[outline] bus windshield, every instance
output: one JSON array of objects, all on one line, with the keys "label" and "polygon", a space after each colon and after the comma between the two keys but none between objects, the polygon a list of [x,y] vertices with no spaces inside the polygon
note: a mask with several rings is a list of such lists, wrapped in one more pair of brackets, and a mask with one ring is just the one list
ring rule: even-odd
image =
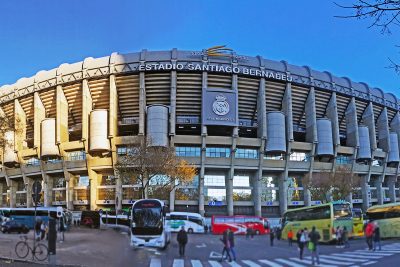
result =
[{"label": "bus windshield", "polygon": [[135,208],[132,211],[133,224],[132,225],[132,233],[142,235],[159,235],[162,233],[163,229],[162,211],[162,207],[145,207],[141,207]]},{"label": "bus windshield", "polygon": [[335,220],[337,218],[350,218],[352,215],[349,204],[335,204],[333,206],[334,216]]}]

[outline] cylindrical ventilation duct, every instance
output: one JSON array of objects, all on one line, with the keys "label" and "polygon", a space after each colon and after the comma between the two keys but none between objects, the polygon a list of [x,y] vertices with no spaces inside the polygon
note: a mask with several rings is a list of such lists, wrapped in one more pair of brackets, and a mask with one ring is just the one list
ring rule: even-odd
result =
[{"label": "cylindrical ventilation duct", "polygon": [[398,162],[400,161],[399,154],[398,137],[397,133],[393,132],[391,132],[390,135],[390,149],[388,157],[388,162]]},{"label": "cylindrical ventilation duct", "polygon": [[103,109],[99,109],[91,111],[90,116],[90,151],[106,151],[110,150],[110,146],[108,138],[108,115],[107,110]]},{"label": "cylindrical ventilation duct", "polygon": [[11,164],[15,164],[13,163],[17,162],[17,157],[15,151],[15,144],[14,131],[6,131],[4,135],[5,145],[4,150],[3,163],[6,165]]},{"label": "cylindrical ventilation duct", "polygon": [[272,111],[267,113],[267,133],[266,152],[286,152],[286,139],[285,120],[285,116],[282,112],[278,111]]},{"label": "cylindrical ventilation duct", "polygon": [[164,147],[168,146],[168,107],[163,105],[152,105],[147,108],[147,136],[149,139],[149,144],[152,146],[164,146]]},{"label": "cylindrical ventilation duct", "polygon": [[320,156],[332,156],[334,155],[333,144],[332,129],[332,125],[330,120],[325,118],[319,118],[321,119],[317,119],[317,138],[318,136],[317,152],[316,154]]},{"label": "cylindrical ventilation duct", "polygon": [[41,121],[41,156],[54,156],[59,155],[59,151],[57,146],[56,143],[56,122],[55,118],[47,118]]},{"label": "cylindrical ventilation duct", "polygon": [[371,150],[369,134],[369,130],[367,126],[360,126],[358,127],[359,139],[359,146],[358,150],[357,159],[363,160],[364,159],[371,159]]}]

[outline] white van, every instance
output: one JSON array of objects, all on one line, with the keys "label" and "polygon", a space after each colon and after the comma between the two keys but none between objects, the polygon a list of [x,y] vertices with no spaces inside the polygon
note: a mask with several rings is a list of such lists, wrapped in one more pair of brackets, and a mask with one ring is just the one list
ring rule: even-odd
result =
[{"label": "white van", "polygon": [[172,232],[178,232],[181,228],[183,225],[185,230],[189,233],[203,233],[206,231],[204,230],[205,222],[204,217],[197,213],[185,212],[172,212],[167,214],[166,219],[167,228]]}]

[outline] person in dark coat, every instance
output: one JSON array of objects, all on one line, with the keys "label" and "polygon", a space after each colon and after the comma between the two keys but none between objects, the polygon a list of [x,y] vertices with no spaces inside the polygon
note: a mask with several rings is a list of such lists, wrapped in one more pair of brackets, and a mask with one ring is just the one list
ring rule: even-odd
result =
[{"label": "person in dark coat", "polygon": [[232,254],[234,262],[235,260],[236,262],[236,254],[234,248],[235,244],[234,239],[234,232],[230,229],[228,227],[228,238],[230,245],[230,251]]},{"label": "person in dark coat", "polygon": [[180,231],[179,231],[177,235],[177,239],[179,246],[179,254],[180,256],[184,256],[185,252],[185,247],[188,241],[188,237],[187,233],[184,228],[183,225]]},{"label": "person in dark coat", "polygon": [[378,245],[379,245],[379,250],[381,250],[381,246],[380,239],[381,239],[380,234],[380,229],[378,224],[376,222],[375,225],[373,235],[373,239],[374,243],[373,248],[374,252],[376,250]]},{"label": "person in dark coat", "polygon": [[[224,245],[222,253],[222,256],[220,261],[224,260],[222,259],[228,259],[229,257],[229,262],[231,262],[232,261],[230,253],[230,243],[228,235],[228,230],[225,230],[223,233],[223,237],[220,239],[223,243]],[[228,255],[224,258],[225,252]]]},{"label": "person in dark coat", "polygon": [[316,227],[314,226],[313,225],[312,230],[309,234],[309,237],[310,241],[309,241],[312,245],[311,254],[312,264],[313,266],[315,262],[315,258],[318,265],[320,264],[319,257],[319,250],[318,243],[321,237],[318,231],[316,231]]},{"label": "person in dark coat", "polygon": [[273,246],[275,235],[275,229],[271,229],[270,234],[270,242],[271,248]]}]

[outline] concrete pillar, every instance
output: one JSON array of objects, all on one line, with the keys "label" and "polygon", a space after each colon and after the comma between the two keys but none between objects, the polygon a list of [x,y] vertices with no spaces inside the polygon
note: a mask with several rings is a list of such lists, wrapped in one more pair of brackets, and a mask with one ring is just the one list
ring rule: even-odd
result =
[{"label": "concrete pillar", "polygon": [[11,208],[15,208],[16,206],[16,196],[17,186],[17,182],[12,179],[10,179],[9,189],[10,191],[10,206]]},{"label": "concrete pillar", "polygon": [[336,146],[340,145],[339,126],[338,115],[337,111],[337,107],[336,92],[333,92],[327,107],[326,112],[326,116],[331,120],[332,126],[332,132],[333,142],[335,146]]},{"label": "concrete pillar", "polygon": [[226,175],[225,173],[225,177],[226,195],[226,200],[228,216],[232,216],[234,214],[233,195],[233,182],[234,170],[230,169]]},{"label": "concrete pillar", "polygon": [[117,210],[122,210],[122,203],[123,195],[122,184],[122,180],[119,178],[117,178],[116,181],[115,193],[116,205]]},{"label": "concrete pillar", "polygon": [[383,151],[388,152],[390,151],[390,140],[389,135],[390,137],[389,128],[388,117],[387,112],[387,108],[385,107],[382,111],[378,118],[377,122],[378,134],[378,147],[382,149]]},{"label": "concrete pillar", "polygon": [[68,210],[74,210],[73,200],[74,194],[74,181],[73,177],[70,177],[70,179],[66,180],[66,206]]},{"label": "concrete pillar", "polygon": [[279,200],[280,214],[282,215],[287,211],[288,201],[288,187],[287,174],[284,173],[286,172],[282,172],[279,178]]},{"label": "concrete pillar", "polygon": [[313,143],[317,143],[318,141],[317,135],[316,118],[316,109],[315,92],[314,87],[311,87],[310,91],[307,98],[305,105],[305,111],[306,131],[306,142]]},{"label": "concrete pillar", "polygon": [[48,207],[52,206],[53,190],[53,178],[50,176],[46,174],[45,175],[45,179],[43,185],[44,200],[44,207]]},{"label": "concrete pillar", "polygon": [[84,142],[85,146],[85,151],[88,151],[89,139],[89,115],[93,108],[92,96],[91,95],[89,87],[88,82],[85,78],[82,82],[82,134],[82,139],[86,141]]},{"label": "concrete pillar", "polygon": [[396,181],[396,176],[388,176],[384,179],[387,179],[387,183],[389,190],[389,196],[391,204],[396,202],[395,187]]},{"label": "concrete pillar", "polygon": [[347,107],[346,112],[345,110],[346,122],[346,136],[347,134],[346,145],[349,146],[354,147],[358,147],[359,145],[358,124],[357,117],[357,113],[355,101],[355,98],[353,97]]},{"label": "concrete pillar", "polygon": [[68,103],[61,85],[58,85],[56,91],[57,104],[56,105],[56,143],[61,143],[68,142],[69,140],[68,124],[69,108]]},{"label": "concrete pillar", "polygon": [[[177,72],[175,71],[171,71],[170,78],[171,78],[170,99],[170,123],[169,132],[170,136],[174,136],[175,135],[176,121],[176,96]],[[172,51],[171,56],[171,62],[174,66],[175,65],[177,61],[177,50],[175,47]]]},{"label": "concrete pillar", "polygon": [[29,208],[33,207],[32,190],[32,188],[34,180],[28,177],[27,176],[25,181],[26,189],[26,194],[27,200],[26,198],[27,208]]},{"label": "concrete pillar", "polygon": [[374,114],[373,105],[371,101],[363,113],[362,118],[363,124],[364,124],[368,127],[369,131],[370,142],[371,148],[372,151],[376,150],[377,146],[376,135]]},{"label": "concrete pillar", "polygon": [[369,190],[369,184],[368,184],[370,177],[369,175],[363,175],[365,176],[361,177],[361,187],[363,203],[362,207],[364,212],[370,207],[370,199],[368,195]]},{"label": "concrete pillar", "polygon": [[170,212],[173,212],[175,209],[175,193],[176,189],[174,187],[174,189],[170,191],[169,202],[169,206]]},{"label": "concrete pillar", "polygon": [[[292,98],[291,87],[291,83],[287,83],[286,85],[286,89],[284,95],[282,103],[282,111],[285,115],[286,133],[287,141],[290,143],[294,141],[293,132],[293,113]],[[290,145],[289,143],[288,147],[287,153],[290,153]]]},{"label": "concrete pillar", "polygon": [[110,75],[109,80],[109,89],[110,93],[109,98],[109,114],[108,112],[109,120],[109,129],[108,134],[110,137],[114,137],[118,135],[118,96],[117,92],[115,75]]},{"label": "concrete pillar", "polygon": [[384,199],[383,184],[384,177],[385,176],[381,175],[375,180],[374,186],[375,185],[377,191],[377,195],[378,205],[382,205],[384,203]]},{"label": "concrete pillar", "polygon": [[[146,102],[145,79],[145,74],[142,70],[139,75],[139,135],[144,135],[145,133],[145,122]],[[140,55],[140,65],[145,65],[146,50],[142,50],[141,54]]]},{"label": "concrete pillar", "polygon": [[34,95],[34,146],[35,148],[36,146],[38,155],[40,156],[41,142],[41,123],[44,118],[45,120],[46,115],[46,111],[38,92],[35,92]]},{"label": "concrete pillar", "polygon": [[262,173],[262,169],[258,169],[255,174],[252,175],[252,193],[254,205],[255,216],[262,216],[262,212],[261,193],[261,185]]},{"label": "concrete pillar", "polygon": [[261,78],[260,81],[258,94],[257,103],[257,122],[258,126],[257,133],[258,138],[265,139],[266,139],[267,135],[267,125],[266,110],[265,89],[265,78]]},{"label": "concrete pillar", "polygon": [[98,178],[99,180],[99,178],[96,172],[91,169],[88,169],[89,179],[90,183],[90,210],[96,210],[97,208],[96,199],[97,201],[97,187],[99,183]]},{"label": "concrete pillar", "polygon": [[1,181],[0,183],[0,207],[3,207],[3,193],[4,185]]}]

